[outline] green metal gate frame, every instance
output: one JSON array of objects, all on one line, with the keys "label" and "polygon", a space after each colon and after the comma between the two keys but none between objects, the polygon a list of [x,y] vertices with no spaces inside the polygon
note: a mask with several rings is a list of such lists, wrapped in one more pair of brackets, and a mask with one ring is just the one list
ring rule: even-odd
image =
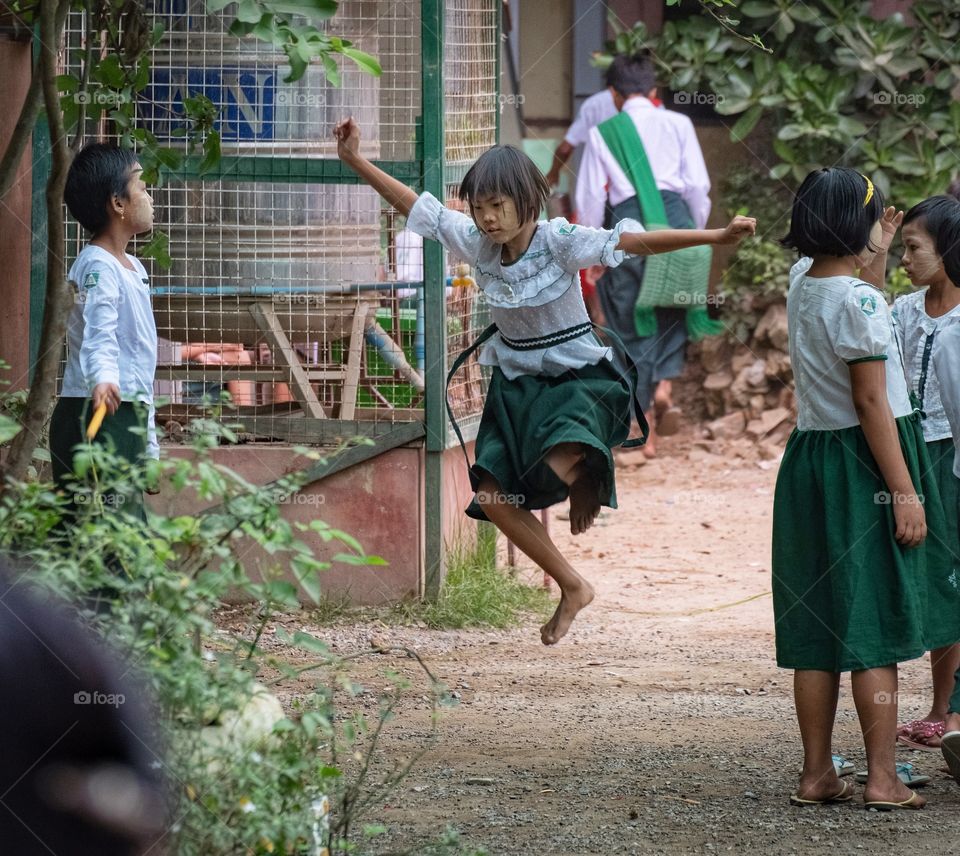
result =
[{"label": "green metal gate frame", "polygon": [[[308,472],[313,481],[422,437],[424,441],[424,595],[436,599],[442,587],[445,574],[443,531],[443,455],[450,444],[445,406],[446,340],[444,336],[425,337],[424,404],[422,431],[419,422],[400,422],[379,426],[371,438],[374,445],[353,450],[348,460],[319,464]],[[420,192],[426,191],[443,200],[445,184],[461,177],[448,174],[445,158],[444,92],[444,0],[421,0],[422,97],[420,122],[412,161],[373,161],[378,167]],[[200,157],[188,157],[182,169],[172,174],[181,179],[330,184],[360,184],[360,178],[337,159],[288,158],[248,156],[224,156],[216,169],[200,174]],[[45,235],[46,216],[44,186],[52,164],[46,122],[40,121],[33,136],[33,235],[30,298],[30,347],[31,367],[35,362],[41,330],[46,274]],[[446,330],[445,271],[443,247],[434,241],[424,241],[425,330]],[[324,419],[330,437],[360,428],[360,424]],[[496,22],[496,79],[499,92],[501,13],[498,2]],[[499,141],[500,117],[496,112],[496,136]]]}]

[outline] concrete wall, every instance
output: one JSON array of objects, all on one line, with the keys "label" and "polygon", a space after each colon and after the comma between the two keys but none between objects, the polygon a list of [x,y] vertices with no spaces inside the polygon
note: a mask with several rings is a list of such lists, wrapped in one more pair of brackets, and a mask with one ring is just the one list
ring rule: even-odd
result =
[{"label": "concrete wall", "polygon": [[[0,358],[12,366],[10,371],[0,374],[0,379],[12,382],[3,389],[10,391],[26,387],[29,379],[29,339],[31,216],[31,148],[29,144],[19,167],[14,185],[0,203],[0,302],[3,308],[0,312]],[[29,42],[14,41],[0,33],[0,106],[0,151],[5,150],[30,82],[31,47]]]},{"label": "concrete wall", "polygon": [[[321,575],[322,590],[333,599],[345,598],[355,604],[378,605],[422,595],[423,589],[423,449],[413,445],[393,450],[310,485],[281,505],[283,518],[306,523],[318,518],[358,539],[367,553],[387,560],[387,566],[334,566]],[[296,454],[290,446],[251,444],[214,450],[211,456],[215,462],[229,467],[253,483],[264,484],[312,463]],[[449,547],[459,538],[475,538],[475,524],[462,514],[472,495],[459,447],[445,452],[444,531]],[[195,513],[210,505],[196,498],[166,490],[150,500],[151,507],[168,515]],[[236,551],[247,570],[254,575],[276,560],[248,541],[237,541]],[[325,560],[344,550],[339,543],[325,543],[316,533],[304,532],[300,537],[312,547],[317,557]],[[193,453],[183,447],[163,446],[164,456],[187,457]]]}]

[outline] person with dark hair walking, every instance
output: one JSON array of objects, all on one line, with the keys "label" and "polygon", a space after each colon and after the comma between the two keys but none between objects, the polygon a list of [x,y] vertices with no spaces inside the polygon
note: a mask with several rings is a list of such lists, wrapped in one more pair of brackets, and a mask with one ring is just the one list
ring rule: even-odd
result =
[{"label": "person with dark hair walking", "polygon": [[[658,86],[652,61],[648,55],[620,56],[615,57],[607,76],[617,110],[628,115],[635,126],[671,228],[704,228],[710,212],[710,180],[692,122],[680,113],[654,106]],[[640,377],[640,394],[645,410],[654,405],[649,421],[653,429],[644,453],[653,457],[657,433],[670,434],[679,429],[679,411],[673,407],[671,381],[683,372],[689,310],[705,311],[705,307],[676,306],[658,307],[652,311],[650,329],[638,330],[635,313],[645,269],[644,258],[635,258],[606,273],[597,286],[606,322],[623,341]],[[609,202],[615,219],[632,218],[646,224],[651,222],[651,212],[642,210],[640,191],[606,142],[601,125],[590,130],[578,173],[575,207],[581,224],[592,227],[603,226],[605,205]]]},{"label": "person with dark hair walking", "polygon": [[[635,383],[612,365],[611,350],[595,338],[579,286],[579,270],[594,263],[617,267],[629,254],[654,254],[706,243],[735,243],[755,230],[755,220],[738,216],[724,229],[643,231],[641,224],[625,219],[610,230],[585,228],[562,219],[537,220],[549,191],[546,180],[526,154],[511,146],[495,146],[483,154],[465,174],[458,193],[469,207],[470,216],[445,207],[429,193],[419,194],[373,165],[359,153],[359,129],[351,118],[336,125],[339,157],[408,219],[408,228],[441,244],[472,267],[495,322],[473,346],[483,345],[479,360],[493,369],[476,442],[476,462],[469,470],[475,497],[466,514],[491,521],[560,585],[561,600],[554,615],[541,629],[542,643],[552,645],[565,635],[577,613],[593,600],[593,589],[565,558],[532,511],[569,499],[571,532],[578,535],[592,525],[602,506],[617,507],[611,449],[627,440]],[[474,348],[470,348],[454,364],[452,372]]]}]

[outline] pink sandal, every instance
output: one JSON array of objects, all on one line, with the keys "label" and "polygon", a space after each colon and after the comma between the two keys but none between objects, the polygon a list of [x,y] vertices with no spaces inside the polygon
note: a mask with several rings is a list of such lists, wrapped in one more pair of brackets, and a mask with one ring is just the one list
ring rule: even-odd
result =
[{"label": "pink sandal", "polygon": [[945,721],[921,720],[915,720],[898,727],[897,736],[898,742],[913,749],[924,751],[939,751],[942,737],[945,732]]}]

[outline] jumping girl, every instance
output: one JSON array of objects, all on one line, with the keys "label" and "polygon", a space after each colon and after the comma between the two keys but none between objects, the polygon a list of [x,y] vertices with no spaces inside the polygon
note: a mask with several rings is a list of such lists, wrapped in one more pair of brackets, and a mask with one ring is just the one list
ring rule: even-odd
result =
[{"label": "jumping girl", "polygon": [[428,193],[420,195],[374,166],[359,154],[359,129],[351,118],[335,127],[339,157],[408,219],[407,228],[444,245],[452,254],[473,267],[497,328],[480,353],[480,363],[494,367],[476,442],[476,462],[469,473],[476,495],[466,514],[478,519],[488,519],[560,585],[561,599],[554,615],[541,629],[542,643],[552,645],[565,635],[577,613],[591,602],[595,593],[561,553],[532,512],[570,498],[570,531],[579,535],[591,526],[602,506],[616,507],[612,448],[626,440],[631,420],[632,385],[613,367],[611,350],[594,337],[579,285],[579,270],[595,264],[618,266],[627,254],[654,254],[702,244],[733,244],[756,230],[753,218],[737,217],[724,229],[644,231],[639,222],[623,220],[612,231],[579,227],[561,218],[537,221],[550,187],[529,157],[511,146],[496,146],[484,153],[465,175],[458,195],[469,204],[470,216],[446,208]]}]

